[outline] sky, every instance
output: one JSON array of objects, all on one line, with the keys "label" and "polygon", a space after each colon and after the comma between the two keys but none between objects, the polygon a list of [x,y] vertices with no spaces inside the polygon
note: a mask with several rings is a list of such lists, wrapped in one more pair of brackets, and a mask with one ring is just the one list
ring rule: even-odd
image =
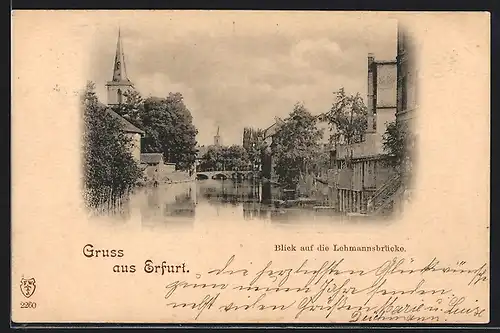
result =
[{"label": "sky", "polygon": [[327,111],[334,100],[334,92],[343,86],[348,93],[359,93],[366,99],[367,71],[367,56],[370,51],[379,60],[394,60],[396,56],[397,21],[379,14],[318,12],[242,12],[226,11],[136,12],[110,16],[100,21],[95,34],[91,57],[89,79],[96,83],[99,99],[106,101],[105,82],[111,79],[118,31],[120,26],[128,76],[142,96],[166,97],[171,92],[181,92],[199,133],[197,139],[200,145],[210,145],[219,126],[223,145],[241,144],[244,126],[265,128],[271,125],[276,117],[286,118],[296,102],[302,102],[311,113],[318,114]]}]

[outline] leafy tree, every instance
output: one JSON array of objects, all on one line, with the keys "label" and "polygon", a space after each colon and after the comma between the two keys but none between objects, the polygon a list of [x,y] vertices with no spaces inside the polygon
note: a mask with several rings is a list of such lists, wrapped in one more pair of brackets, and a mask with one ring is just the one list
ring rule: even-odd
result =
[{"label": "leafy tree", "polygon": [[256,170],[261,163],[261,158],[262,152],[265,147],[265,143],[263,139],[263,130],[259,129],[249,128],[245,128],[243,138],[243,148],[246,150],[250,164],[251,170]]},{"label": "leafy tree", "polygon": [[209,171],[222,170],[222,162],[221,147],[213,145],[209,146],[208,146],[206,151],[203,156],[202,155],[201,162],[199,168],[202,171]]},{"label": "leafy tree", "polygon": [[273,152],[273,158],[275,161],[275,171],[279,177],[279,181],[289,186],[296,186],[301,178],[313,170],[320,148],[319,141],[322,136],[322,131],[316,127],[317,118],[308,111],[303,104],[296,103],[294,109],[282,123],[279,130],[273,138],[273,143],[271,148]]},{"label": "leafy tree", "polygon": [[138,91],[132,89],[126,91],[123,95],[125,98],[125,102],[122,104],[114,107],[113,110],[135,126],[142,129],[143,126],[141,117],[144,110],[144,100]]},{"label": "leafy tree", "polygon": [[223,153],[225,168],[227,170],[243,170],[247,168],[249,160],[248,161],[248,156],[247,152],[242,146],[238,145],[234,145],[223,148]]},{"label": "leafy tree", "polygon": [[246,151],[243,147],[238,145],[226,146],[217,146],[213,145],[208,147],[206,153],[202,156],[202,160],[200,166],[200,170],[206,171],[223,170],[229,171],[244,170],[248,165],[248,156]]},{"label": "leafy tree", "polygon": [[131,139],[125,135],[121,123],[108,112],[105,106],[99,103],[95,91],[95,85],[89,81],[83,94],[82,99],[84,126],[83,155],[84,187],[84,197],[88,208],[97,208],[106,205],[110,207],[116,205],[132,190],[142,173],[131,154],[130,148],[132,144]]},{"label": "leafy tree", "polygon": [[352,95],[347,95],[343,87],[339,91],[334,93],[336,95],[336,99],[331,108],[322,118],[330,124],[330,129],[333,134],[330,138],[330,143],[342,143],[349,144],[362,141],[367,127],[367,109],[360,94]]},{"label": "leafy tree", "polygon": [[401,176],[405,176],[407,182],[413,171],[414,153],[416,138],[405,122],[392,121],[394,122],[389,123],[383,136],[383,149],[388,154],[388,158],[386,160],[386,164],[394,168]]},{"label": "leafy tree", "polygon": [[314,161],[314,163],[312,167],[312,169],[316,175],[325,177],[326,175],[327,170],[331,168],[331,151],[328,146],[325,145],[320,147],[319,153]]},{"label": "leafy tree", "polygon": [[195,161],[197,152],[196,145],[196,140],[197,130],[192,122],[192,115],[185,105],[181,93],[170,93],[167,98],[150,97],[144,100],[140,118],[143,129],[146,133],[144,140],[144,152],[163,152],[166,161],[176,164],[177,169],[184,170],[190,169]]}]

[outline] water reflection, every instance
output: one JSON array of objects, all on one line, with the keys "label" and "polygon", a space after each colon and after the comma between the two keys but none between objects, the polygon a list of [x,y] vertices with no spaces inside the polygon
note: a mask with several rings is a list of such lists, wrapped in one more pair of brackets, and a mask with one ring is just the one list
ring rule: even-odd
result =
[{"label": "water reflection", "polygon": [[292,205],[285,201],[280,188],[273,186],[262,186],[258,181],[248,181],[218,180],[208,179],[169,185],[165,184],[155,188],[144,188],[135,192],[131,201],[133,206],[132,211],[138,207],[143,227],[150,228],[177,227],[192,227],[196,221],[209,220],[226,220],[230,223],[237,223],[243,221],[268,221],[278,224],[290,225],[302,222],[321,221],[329,222],[333,220],[342,222],[342,217],[338,216],[333,210],[325,209],[318,209],[317,205],[321,205],[321,201],[313,200],[305,200]]},{"label": "water reflection", "polygon": [[[201,198],[205,198],[208,202],[215,203],[219,202],[224,203],[231,203],[236,205],[246,203],[255,203],[260,204],[263,194],[262,186],[258,182],[244,181],[237,182],[230,180],[202,180],[197,182],[197,188]],[[271,194],[272,198],[280,199],[280,190],[277,188],[273,188]]]},{"label": "water reflection", "polygon": [[196,206],[195,196],[192,184],[180,184],[164,185],[154,188],[147,188],[142,190],[135,194],[135,200],[140,206],[140,213],[143,227],[150,227],[175,226],[183,227],[192,225],[194,221]]}]

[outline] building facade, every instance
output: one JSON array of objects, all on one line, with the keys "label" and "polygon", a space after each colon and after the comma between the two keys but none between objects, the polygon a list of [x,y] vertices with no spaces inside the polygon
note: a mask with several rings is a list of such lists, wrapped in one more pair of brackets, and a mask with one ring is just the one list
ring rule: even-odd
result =
[{"label": "building facade", "polygon": [[334,179],[333,186],[336,190],[334,202],[338,211],[346,213],[365,213],[369,210],[370,199],[395,176],[395,170],[386,163],[387,156],[383,148],[383,137],[388,124],[396,120],[397,98],[397,61],[377,61],[371,52],[368,56],[367,71],[368,86],[367,97],[367,127],[363,142],[337,145],[334,149],[332,170]]},{"label": "building facade", "polygon": [[416,145],[418,141],[419,131],[416,123],[418,115],[419,105],[419,66],[417,61],[415,40],[412,36],[412,32],[407,27],[400,25],[398,29],[397,57],[398,71],[398,88],[397,92],[398,100],[396,117],[397,121],[407,132],[407,137],[405,151],[406,155],[403,161],[402,170],[402,174],[404,190],[404,195],[401,201],[401,208],[403,203],[409,201],[414,188],[417,151]]},{"label": "building facade", "polygon": [[132,156],[137,163],[140,163],[141,157],[141,138],[144,136],[145,132],[132,124],[108,107],[107,112],[121,123],[123,131],[124,131],[126,136],[130,139],[131,143],[130,150]]},{"label": "building facade", "polygon": [[[337,146],[334,152],[334,187],[337,192],[337,209],[342,212],[381,214],[396,210],[401,211],[409,200],[414,187],[415,169],[416,143],[418,139],[418,130],[416,124],[418,105],[419,70],[416,55],[415,41],[408,29],[398,25],[397,54],[396,61],[376,61],[373,54],[368,54],[368,91],[367,95],[368,119],[368,126],[364,141],[356,144]],[[383,136],[389,123],[395,121],[396,127],[405,131],[405,137],[404,156],[398,171],[386,163],[388,155],[383,151]]]},{"label": "building facade", "polygon": [[398,73],[398,88],[397,92],[398,98],[397,111],[396,116],[398,121],[405,123],[414,131],[416,131],[415,121],[417,109],[419,105],[418,100],[418,80],[419,72],[416,59],[414,41],[411,37],[411,32],[405,27],[399,25],[398,30],[397,55]]},{"label": "building facade", "polygon": [[149,181],[159,182],[163,169],[164,165],[163,154],[161,153],[141,153],[140,156],[140,162],[144,169],[144,173]]}]

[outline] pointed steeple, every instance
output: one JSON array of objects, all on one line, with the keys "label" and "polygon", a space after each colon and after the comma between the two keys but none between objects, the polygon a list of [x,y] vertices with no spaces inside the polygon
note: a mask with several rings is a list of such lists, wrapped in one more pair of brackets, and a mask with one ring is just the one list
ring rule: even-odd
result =
[{"label": "pointed steeple", "polygon": [[121,30],[119,27],[118,33],[118,37],[116,47],[116,52],[114,62],[113,73],[112,80],[107,82],[106,86],[108,93],[108,105],[117,105],[122,104],[124,100],[124,96],[125,92],[133,88],[133,84],[128,78],[126,70],[125,58],[123,48],[123,44],[121,38]]},{"label": "pointed steeple", "polygon": [[121,28],[119,28],[118,35],[114,65],[113,76],[112,81],[114,82],[129,81],[128,77],[127,77],[125,60],[122,42],[121,37]]},{"label": "pointed steeple", "polygon": [[217,132],[216,136],[214,136],[214,145],[216,146],[220,146],[221,144],[221,142],[219,132],[220,127],[218,125]]}]

